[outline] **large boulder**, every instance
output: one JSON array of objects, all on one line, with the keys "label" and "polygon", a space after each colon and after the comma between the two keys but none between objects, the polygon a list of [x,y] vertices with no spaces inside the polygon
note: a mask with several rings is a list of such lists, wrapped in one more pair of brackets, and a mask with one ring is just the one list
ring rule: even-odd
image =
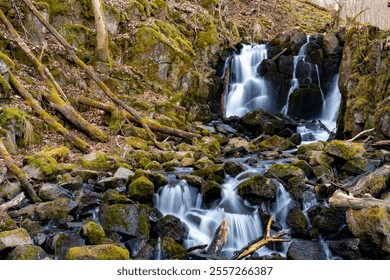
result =
[{"label": "large boulder", "polygon": [[130,254],[128,250],[120,246],[113,244],[103,244],[101,245],[83,246],[70,248],[66,256],[66,260],[130,260]]},{"label": "large boulder", "polygon": [[265,150],[274,150],[283,151],[291,149],[296,147],[292,142],[282,137],[275,135],[274,135],[269,138],[263,141],[258,144],[259,148]]},{"label": "large boulder", "polygon": [[307,120],[312,120],[319,117],[321,111],[322,105],[322,96],[320,90],[317,88],[299,88],[293,92],[290,96],[288,104],[288,115],[292,117]]},{"label": "large boulder", "polygon": [[21,245],[30,245],[32,244],[32,240],[30,236],[27,231],[23,228],[19,228],[13,230],[0,232],[0,252],[6,249],[9,249],[14,248]]},{"label": "large boulder", "polygon": [[273,179],[269,179],[260,175],[256,175],[243,182],[238,185],[237,189],[240,196],[245,199],[254,204],[260,204],[265,201],[273,200],[276,196],[279,187],[277,182]]},{"label": "large boulder", "polygon": [[291,260],[326,260],[327,258],[323,245],[318,241],[305,240],[301,240],[297,239],[292,242],[287,252],[287,258]]},{"label": "large boulder", "polygon": [[182,244],[184,240],[188,237],[189,230],[188,226],[184,223],[178,218],[174,216],[170,215],[167,215],[162,218],[158,220],[155,226],[155,230],[157,234],[157,236],[162,238],[165,237],[169,237],[171,238],[180,244]]},{"label": "large boulder", "polygon": [[36,208],[36,212],[39,218],[39,219],[46,220],[50,220],[62,223],[63,222],[67,220],[68,216],[72,210],[73,210],[78,206],[76,202],[67,198],[60,198],[55,200],[47,202],[40,203]]},{"label": "large boulder", "polygon": [[30,244],[26,244],[24,245],[20,245],[13,249],[11,253],[8,254],[7,259],[12,260],[38,260],[49,259],[49,255],[39,246],[34,245]]},{"label": "large boulder", "polygon": [[362,157],[365,152],[365,150],[361,143],[355,143],[344,141],[338,140],[334,140],[326,145],[324,152],[333,157],[337,159],[342,159],[346,161],[356,158]]},{"label": "large boulder", "polygon": [[347,224],[353,235],[363,240],[369,241],[375,244],[383,251],[390,254],[390,216],[386,209],[382,207],[374,206],[369,208],[358,210],[347,210],[346,217],[347,215]]}]

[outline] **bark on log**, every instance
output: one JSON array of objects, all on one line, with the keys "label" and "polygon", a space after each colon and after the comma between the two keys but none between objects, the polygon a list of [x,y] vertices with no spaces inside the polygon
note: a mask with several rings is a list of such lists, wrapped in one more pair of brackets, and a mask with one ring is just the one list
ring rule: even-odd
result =
[{"label": "bark on log", "polygon": [[3,143],[2,139],[0,137],[0,155],[3,159],[7,167],[18,179],[21,183],[22,188],[28,198],[34,203],[41,202],[41,200],[28,180],[27,176],[14,162],[11,158],[8,152]]},{"label": "bark on log", "polygon": [[22,191],[21,193],[16,196],[16,197],[9,201],[5,203],[0,205],[0,214],[1,216],[1,212],[7,211],[8,209],[13,207],[18,206],[25,197],[25,195]]},{"label": "bark on log", "polygon": [[54,118],[42,108],[39,104],[23,86],[21,82],[14,76],[12,72],[9,72],[9,76],[11,85],[15,87],[15,88],[24,99],[29,106],[51,127],[65,137],[65,138],[82,151],[87,153],[91,151],[89,144],[77,137],[73,135]]},{"label": "bark on log", "polygon": [[390,147],[390,140],[380,140],[382,141],[378,141],[372,144],[372,147],[381,148],[387,147],[386,148]]},{"label": "bark on log", "polygon": [[[153,131],[170,135],[183,138],[185,139],[202,138],[201,135],[166,126],[162,125],[156,125],[150,122],[149,126]],[[79,96],[77,100],[78,103],[91,107],[102,110],[106,112],[111,113],[117,110],[115,106],[105,103],[100,102],[83,96]],[[135,118],[126,111],[121,112],[131,121],[140,124]]]},{"label": "bark on log", "polygon": [[244,247],[235,255],[230,259],[237,260],[239,260],[243,259],[252,254],[260,248],[270,243],[275,242],[289,242],[292,240],[288,239],[280,238],[288,234],[288,232],[281,232],[271,236],[270,233],[272,222],[272,217],[271,217],[268,222],[266,229],[265,235],[253,241]]},{"label": "bark on log", "polygon": [[97,33],[96,37],[97,41],[96,52],[96,57],[99,61],[107,63],[110,59],[110,54],[109,50],[108,37],[105,18],[104,16],[104,12],[102,0],[92,0],[92,4],[94,13],[96,28],[96,33]]},{"label": "bark on log", "polygon": [[390,214],[390,202],[384,200],[373,198],[370,194],[366,194],[361,198],[357,198],[347,194],[339,190],[337,190],[329,200],[329,204],[330,206],[342,209],[350,209],[357,210],[367,208],[374,206],[383,206]]},{"label": "bark on log", "polygon": [[0,19],[6,27],[11,36],[12,40],[16,42],[23,51],[30,59],[40,74],[44,78],[50,92],[43,92],[44,97],[50,102],[50,105],[63,115],[63,116],[77,127],[92,137],[102,142],[107,142],[109,137],[96,127],[91,124],[81,117],[70,104],[66,103],[61,97],[58,92],[56,86],[47,75],[48,70],[46,68],[36,57],[31,51],[27,45],[17,32],[0,9]]},{"label": "bark on log", "polygon": [[347,189],[349,193],[355,197],[361,197],[367,193],[373,196],[375,196],[387,188],[387,183],[390,178],[390,164],[385,164],[383,166],[368,174],[364,174],[357,177],[354,181],[347,185],[344,185],[343,188]]},{"label": "bark on log", "polygon": [[228,233],[228,228],[229,224],[228,220],[224,219],[216,230],[214,234],[213,238],[206,251],[207,256],[208,255],[218,255],[222,250],[227,241],[229,232]]},{"label": "bark on log", "polygon": [[73,48],[56,30],[35,7],[30,0],[22,0],[30,10],[37,18],[53,35],[65,48],[68,53],[74,62],[76,64],[85,70],[88,75],[92,78],[108,97],[117,105],[123,108],[135,118],[142,126],[155,146],[164,151],[164,149],[161,145],[156,139],[153,133],[150,129],[147,123],[136,113],[134,109],[129,106],[117,97],[107,86],[100,78],[92,68],[87,66],[76,54],[73,49]]}]

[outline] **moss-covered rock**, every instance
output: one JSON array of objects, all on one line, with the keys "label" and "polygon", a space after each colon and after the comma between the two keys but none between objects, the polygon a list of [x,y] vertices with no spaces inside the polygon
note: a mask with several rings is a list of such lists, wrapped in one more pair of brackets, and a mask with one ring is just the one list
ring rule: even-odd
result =
[{"label": "moss-covered rock", "polygon": [[11,218],[6,212],[2,211],[0,213],[0,232],[16,229],[17,227],[17,226],[16,222],[12,219]]},{"label": "moss-covered rock", "polygon": [[334,140],[326,145],[324,152],[333,157],[343,159],[347,161],[355,158],[362,157],[365,152],[366,152],[362,145],[363,144],[349,142],[338,140]]},{"label": "moss-covered rock", "polygon": [[326,207],[321,205],[317,205],[309,209],[308,214],[309,214],[309,218],[313,227],[313,228],[317,229],[319,233],[326,234],[334,234],[338,232],[345,223],[345,213],[337,209]]},{"label": "moss-covered rock", "polygon": [[304,171],[306,177],[308,178],[312,178],[314,175],[312,167],[305,161],[303,160],[297,160],[299,161],[295,161],[292,165],[297,167]]},{"label": "moss-covered rock", "polygon": [[70,212],[76,208],[78,206],[76,202],[67,198],[60,198],[55,200],[47,202],[40,203],[36,208],[36,213],[40,219],[45,220],[52,220],[58,222],[65,222]]},{"label": "moss-covered rock", "polygon": [[277,164],[274,164],[268,169],[264,175],[266,177],[278,179],[286,183],[292,178],[294,177],[298,177],[302,180],[304,180],[305,176],[305,174],[302,169],[293,165],[288,165],[276,163]]},{"label": "moss-covered rock", "polygon": [[140,138],[135,137],[131,136],[126,138],[126,143],[132,147],[132,148],[137,149],[143,150],[146,151],[148,150],[148,142]]},{"label": "moss-covered rock", "polygon": [[216,200],[221,198],[221,193],[222,189],[220,185],[220,184],[215,181],[211,180],[207,180],[203,185],[201,188],[201,191],[200,191],[206,204],[208,205],[212,205]]},{"label": "moss-covered rock", "polygon": [[104,230],[107,234],[111,234],[116,233],[122,236],[127,237],[143,237],[148,238],[150,231],[149,212],[149,207],[145,205],[122,204],[106,205],[106,204],[101,206],[100,213],[100,218],[101,224]]},{"label": "moss-covered rock", "polygon": [[306,217],[302,211],[302,210],[298,208],[293,208],[289,213],[286,221],[287,223],[291,228],[291,233],[293,237],[299,237],[306,236],[308,223]]},{"label": "moss-covered rock", "polygon": [[105,233],[102,227],[96,223],[92,221],[87,221],[89,222],[84,223],[82,229],[82,235],[85,237],[89,244],[94,245],[100,244],[106,238]]},{"label": "moss-covered rock", "polygon": [[225,177],[225,171],[222,164],[213,164],[206,167],[195,171],[191,173],[192,175],[199,176],[205,179],[209,178],[211,175],[214,179],[215,180],[220,181],[224,179]]},{"label": "moss-covered rock", "polygon": [[229,161],[225,163],[224,163],[223,167],[226,173],[227,174],[234,177],[241,173],[246,169],[245,166],[237,162]]},{"label": "moss-covered rock", "polygon": [[365,158],[355,158],[350,160],[349,160],[341,167],[341,171],[350,176],[356,176],[374,170],[375,166],[369,163],[369,161]]},{"label": "moss-covered rock", "polygon": [[382,207],[375,206],[360,210],[348,210],[346,215],[347,217],[347,223],[348,227],[354,235],[362,240],[366,240],[372,242],[378,246],[382,250],[388,254],[390,251],[390,217],[388,212]]},{"label": "moss-covered rock", "polygon": [[168,184],[168,180],[163,174],[156,172],[155,172],[148,170],[137,169],[133,177],[132,176],[132,180],[134,180],[140,177],[145,177],[151,181],[154,185],[156,191],[157,190],[162,186],[164,186]]},{"label": "moss-covered rock", "polygon": [[162,249],[164,257],[164,259],[179,260],[184,260],[189,258],[187,251],[179,244],[176,241],[170,237],[166,237],[162,238]]},{"label": "moss-covered rock", "polygon": [[35,245],[29,244],[25,244],[27,245],[21,245],[12,250],[12,252],[8,254],[7,259],[12,260],[39,260],[48,259],[49,255],[40,247]]},{"label": "moss-covered rock", "polygon": [[259,148],[265,150],[274,150],[283,151],[291,149],[295,147],[295,145],[290,141],[277,135],[274,135],[269,138],[263,141],[258,144]]},{"label": "moss-covered rock", "polygon": [[188,226],[184,223],[178,218],[174,216],[170,215],[167,215],[157,221],[155,228],[157,235],[162,238],[165,237],[169,237],[171,238],[180,244],[188,237],[189,230]]},{"label": "moss-covered rock", "polygon": [[120,167],[120,163],[118,158],[111,156],[109,156],[101,152],[93,152],[89,154],[78,158],[77,163],[82,169],[98,170],[102,171],[107,170],[115,170]]},{"label": "moss-covered rock", "polygon": [[147,177],[143,176],[141,176],[129,184],[128,191],[129,197],[134,200],[144,202],[151,203],[153,199],[155,186],[154,185]]},{"label": "moss-covered rock", "polygon": [[30,236],[26,230],[22,228],[18,228],[18,229],[0,232],[0,252],[6,249],[10,249],[16,247],[20,245],[30,245],[32,244],[32,240]]},{"label": "moss-covered rock", "polygon": [[262,202],[271,200],[275,198],[278,190],[278,184],[274,181],[260,175],[256,175],[239,184],[237,188],[239,195],[243,198],[254,204],[261,204]]},{"label": "moss-covered rock", "polygon": [[86,246],[76,247],[70,248],[66,255],[67,260],[130,260],[130,254],[128,250],[120,246],[113,244],[103,244],[101,245]]},{"label": "moss-covered rock", "polygon": [[324,150],[325,146],[325,145],[323,142],[319,141],[318,142],[314,142],[312,143],[299,146],[297,152],[298,155],[301,155],[306,158],[307,157],[308,157],[310,152],[313,151],[320,151]]}]

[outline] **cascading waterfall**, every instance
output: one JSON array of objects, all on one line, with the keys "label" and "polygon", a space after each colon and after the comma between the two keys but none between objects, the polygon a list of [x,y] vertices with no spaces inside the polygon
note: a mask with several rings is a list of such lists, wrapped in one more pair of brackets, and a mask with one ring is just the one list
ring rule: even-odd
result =
[{"label": "cascading waterfall", "polygon": [[267,86],[265,80],[257,75],[257,67],[263,59],[267,58],[267,54],[266,45],[262,44],[263,45],[243,45],[240,55],[234,55],[231,60],[232,69],[233,75],[231,75],[231,79],[229,86],[226,103],[226,116],[242,116],[256,108],[269,109],[270,100],[267,91]]}]

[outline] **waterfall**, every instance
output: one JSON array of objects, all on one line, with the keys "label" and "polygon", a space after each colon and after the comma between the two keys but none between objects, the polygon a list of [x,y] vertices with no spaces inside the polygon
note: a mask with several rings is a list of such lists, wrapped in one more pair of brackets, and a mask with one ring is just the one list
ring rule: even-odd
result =
[{"label": "waterfall", "polygon": [[235,116],[242,116],[251,111],[258,108],[269,109],[270,99],[268,95],[266,81],[257,74],[257,68],[263,59],[267,58],[267,54],[266,45],[262,44],[263,45],[243,45],[240,54],[233,55],[231,62],[231,71],[232,73],[227,95],[226,100],[226,117]]}]

